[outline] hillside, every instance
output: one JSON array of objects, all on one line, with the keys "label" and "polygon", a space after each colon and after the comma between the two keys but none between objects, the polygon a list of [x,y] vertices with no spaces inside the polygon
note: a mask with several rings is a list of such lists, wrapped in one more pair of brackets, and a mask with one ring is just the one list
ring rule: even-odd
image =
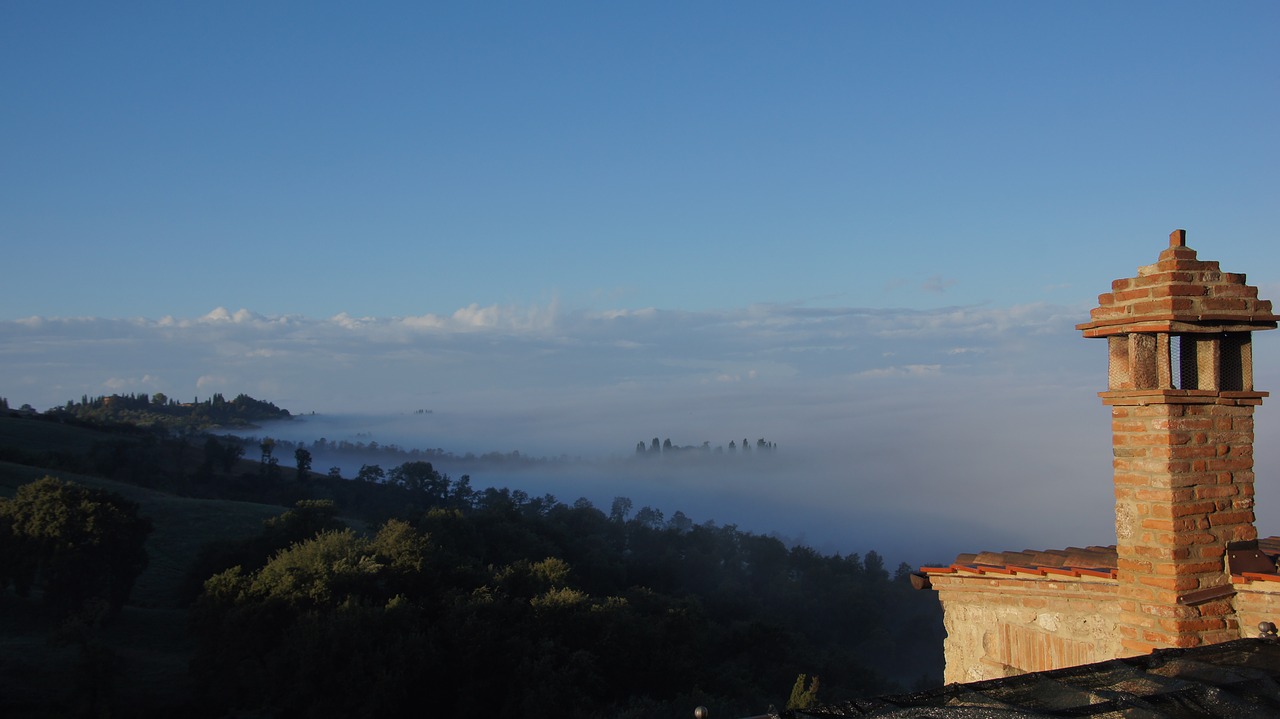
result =
[{"label": "hillside", "polygon": [[[472,489],[467,477],[450,478],[423,461],[408,462],[368,482],[242,460],[226,440],[209,435],[172,435],[164,428],[10,414],[0,420],[0,497],[47,474],[119,495],[150,521],[149,560],[117,620],[68,633],[62,619],[36,601],[0,592],[9,620],[0,623],[0,709],[8,716],[45,716],[105,702],[132,716],[203,707],[209,716],[308,704],[320,715],[366,711],[350,681],[381,682],[385,714],[404,710],[427,690],[453,714],[485,713],[539,715],[530,706],[578,706],[570,715],[668,716],[704,703],[723,715],[747,715],[784,702],[797,674],[820,675],[825,698],[842,699],[934,682],[940,670],[941,615],[932,596],[910,590],[904,569],[889,571],[877,554],[828,556],[712,522],[700,524],[619,498],[607,514],[581,499],[573,505],[498,488]],[[80,677],[72,689],[32,675]],[[248,678],[235,669],[245,661],[266,662]],[[193,606],[202,579],[219,578]],[[280,578],[314,576],[306,586]],[[345,575],[344,562],[367,569]],[[350,560],[324,560],[333,551]]]}]

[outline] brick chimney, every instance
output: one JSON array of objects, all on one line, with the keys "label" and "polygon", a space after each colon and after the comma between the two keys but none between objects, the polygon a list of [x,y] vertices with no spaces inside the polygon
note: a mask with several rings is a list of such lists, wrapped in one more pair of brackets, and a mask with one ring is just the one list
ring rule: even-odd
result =
[{"label": "brick chimney", "polygon": [[1278,326],[1270,301],[1257,299],[1257,289],[1246,284],[1244,275],[1222,272],[1217,262],[1197,260],[1197,253],[1186,246],[1184,230],[1176,230],[1155,264],[1140,268],[1136,277],[1113,281],[1111,293],[1101,295],[1089,322],[1076,326],[1087,337],[1106,338],[1109,352],[1109,388],[1099,396],[1112,410],[1114,488],[1116,501],[1117,569],[1120,639],[1125,650],[1135,654],[1165,647],[1188,647],[1239,638],[1225,563],[1227,546],[1246,548],[1258,539],[1254,525],[1253,410],[1268,393],[1253,388],[1251,332]]}]

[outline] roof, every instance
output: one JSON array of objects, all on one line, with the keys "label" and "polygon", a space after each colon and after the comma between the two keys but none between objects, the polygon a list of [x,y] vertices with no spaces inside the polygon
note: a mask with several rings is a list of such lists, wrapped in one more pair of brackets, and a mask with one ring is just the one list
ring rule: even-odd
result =
[{"label": "roof", "polygon": [[[949,566],[923,566],[920,571],[927,575],[954,574],[1051,577],[1055,576],[1112,578],[1116,577],[1117,553],[1115,545],[1108,546],[1072,547],[1061,550],[1031,550],[996,552],[962,553]],[[1280,535],[1258,540],[1258,550],[1270,560],[1263,565],[1238,566],[1232,573],[1232,582],[1267,581],[1280,582],[1280,575],[1274,567],[1280,555]]]},{"label": "roof", "polygon": [[1229,552],[1228,557],[1234,567],[1231,580],[1233,584],[1243,584],[1253,581],[1280,582],[1280,575],[1277,571],[1277,563],[1280,559],[1280,537],[1270,537],[1258,540],[1258,548],[1265,557],[1267,561],[1257,564],[1246,563],[1245,561],[1236,561],[1235,553]]},{"label": "roof", "polygon": [[1247,718],[1280,716],[1280,640],[1252,638],[1187,649],[1165,649],[1141,656],[965,684],[954,684],[922,692],[861,700],[781,713],[783,719],[818,717],[872,717],[876,719],[1008,719],[1032,717],[1093,717],[1097,719],[1173,719],[1213,717]]},{"label": "roof", "polygon": [[1117,565],[1117,554],[1115,545],[1080,548],[1073,547],[1062,550],[1028,550],[1004,552],[987,552],[960,554],[952,564],[944,567],[923,567],[920,571],[930,574],[964,573],[1009,575],[1014,574],[1046,576],[1080,576],[1114,577]]}]

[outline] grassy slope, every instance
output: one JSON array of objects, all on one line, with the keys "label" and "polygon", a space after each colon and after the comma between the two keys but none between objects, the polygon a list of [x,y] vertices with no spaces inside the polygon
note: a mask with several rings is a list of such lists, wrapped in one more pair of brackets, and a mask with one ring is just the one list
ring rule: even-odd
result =
[{"label": "grassy slope", "polygon": [[154,529],[147,542],[149,565],[137,581],[129,603],[140,607],[172,607],[174,594],[190,562],[202,545],[217,540],[249,538],[260,533],[264,519],[282,514],[284,507],[235,501],[185,498],[100,478],[57,472],[0,462],[0,495],[11,497],[18,486],[51,474],[61,479],[115,492],[139,505],[141,515],[152,519]]},{"label": "grassy slope", "polygon": [[110,433],[53,422],[39,421],[0,414],[0,446],[14,446],[30,452],[59,451],[67,451],[77,453],[87,453],[95,441],[113,438]]},{"label": "grassy slope", "polygon": [[[281,514],[283,507],[245,502],[185,498],[109,480],[0,461],[0,496],[12,496],[18,487],[47,475],[115,492],[139,505],[141,514],[152,520],[154,529],[147,542],[149,566],[138,579],[129,603],[119,619],[95,635],[111,652],[114,694],[123,706],[160,716],[188,696],[187,664],[192,649],[186,634],[186,611],[173,605],[176,590],[201,545],[217,540],[244,539],[260,533],[264,519]],[[81,714],[85,709],[85,692],[75,686],[85,675],[77,670],[81,655],[77,648],[50,641],[59,623],[38,606],[0,591],[0,717],[48,717]],[[95,441],[116,437],[108,433],[53,423],[0,417],[0,445],[16,446],[30,452],[59,451],[86,452]]]}]

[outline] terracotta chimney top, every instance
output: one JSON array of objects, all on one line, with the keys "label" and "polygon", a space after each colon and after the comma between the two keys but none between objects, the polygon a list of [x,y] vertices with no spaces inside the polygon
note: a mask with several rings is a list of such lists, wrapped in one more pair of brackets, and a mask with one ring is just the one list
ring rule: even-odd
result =
[{"label": "terracotta chimney top", "polygon": [[1199,334],[1216,334],[1224,332],[1246,332],[1276,328],[1280,317],[1273,313],[1272,302],[1258,299],[1258,288],[1247,285],[1245,274],[1223,272],[1216,261],[1200,261],[1195,250],[1186,246],[1186,230],[1178,229],[1170,233],[1168,247],[1160,252],[1156,263],[1139,268],[1137,276],[1113,281],[1112,291],[1099,296],[1099,306],[1091,311],[1091,321],[1076,326],[1087,337],[1106,337],[1136,333]]}]

